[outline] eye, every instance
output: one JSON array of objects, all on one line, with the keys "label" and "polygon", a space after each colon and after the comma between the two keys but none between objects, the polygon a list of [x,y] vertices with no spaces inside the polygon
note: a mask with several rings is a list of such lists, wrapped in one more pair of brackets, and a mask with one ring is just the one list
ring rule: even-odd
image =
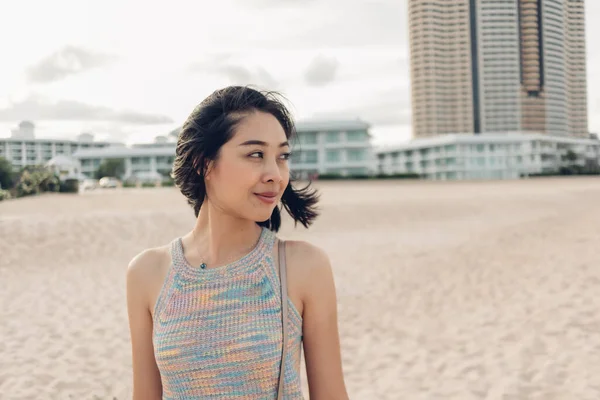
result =
[{"label": "eye", "polygon": [[252,153],[248,155],[249,157],[254,158],[263,158],[263,152],[258,151],[253,153]]},{"label": "eye", "polygon": [[287,152],[289,153],[285,153],[281,155],[281,159],[285,160],[289,160],[289,159],[291,155],[291,153]]}]

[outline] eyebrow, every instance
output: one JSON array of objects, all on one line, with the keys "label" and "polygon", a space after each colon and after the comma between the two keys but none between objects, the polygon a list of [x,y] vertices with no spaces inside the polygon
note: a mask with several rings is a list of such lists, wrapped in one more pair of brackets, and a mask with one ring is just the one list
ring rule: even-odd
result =
[{"label": "eyebrow", "polygon": [[[268,143],[265,142],[260,140],[249,140],[240,144],[239,146],[249,146],[256,145],[266,147],[268,146]],[[289,146],[289,142],[287,141],[280,143],[279,145],[280,149],[282,147]]]}]

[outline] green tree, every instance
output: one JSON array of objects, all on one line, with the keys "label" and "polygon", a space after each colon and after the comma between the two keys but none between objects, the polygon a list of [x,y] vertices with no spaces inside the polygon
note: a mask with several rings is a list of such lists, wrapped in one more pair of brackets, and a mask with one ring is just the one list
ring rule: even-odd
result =
[{"label": "green tree", "polygon": [[39,183],[36,176],[27,170],[23,170],[20,175],[19,180],[15,186],[17,197],[21,197],[31,195],[38,194],[40,190],[39,187]]},{"label": "green tree", "polygon": [[115,177],[120,179],[125,172],[125,164],[123,159],[105,159],[101,164],[96,174],[96,178],[100,179],[103,177]]},{"label": "green tree", "polygon": [[561,158],[563,162],[563,166],[559,170],[560,175],[572,175],[579,174],[580,167],[577,163],[578,159],[578,155],[574,151],[569,149],[566,154],[564,154]]},{"label": "green tree", "polygon": [[20,173],[17,181],[15,187],[16,196],[19,197],[37,194],[45,192],[57,192],[60,188],[60,182],[58,177],[49,170],[42,166],[36,165],[31,165],[23,168]]},{"label": "green tree", "polygon": [[565,156],[565,160],[571,163],[571,164],[576,162],[578,160],[578,156],[574,151],[570,150],[569,149]]},{"label": "green tree", "polygon": [[7,190],[13,187],[16,178],[11,163],[6,159],[0,156],[0,189],[4,189]]}]

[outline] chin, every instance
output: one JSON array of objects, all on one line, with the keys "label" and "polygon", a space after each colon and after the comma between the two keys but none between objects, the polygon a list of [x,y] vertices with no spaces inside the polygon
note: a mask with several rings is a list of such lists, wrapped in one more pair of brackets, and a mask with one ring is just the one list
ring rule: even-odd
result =
[{"label": "chin", "polygon": [[272,212],[265,214],[262,213],[255,218],[255,221],[262,222],[266,221],[270,219],[272,215]]},{"label": "chin", "polygon": [[257,222],[263,222],[268,220],[271,218],[273,211],[275,207],[272,207],[267,213],[267,209],[263,212],[257,212],[253,213],[253,214],[250,219],[251,219]]}]

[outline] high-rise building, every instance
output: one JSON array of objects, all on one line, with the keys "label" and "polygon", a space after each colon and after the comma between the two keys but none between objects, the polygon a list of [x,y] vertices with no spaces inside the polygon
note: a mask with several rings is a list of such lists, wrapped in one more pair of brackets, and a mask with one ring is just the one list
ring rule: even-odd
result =
[{"label": "high-rise building", "polygon": [[568,85],[568,100],[569,128],[573,136],[578,136],[583,137],[588,135],[587,87],[586,64],[585,16],[584,13],[584,0],[569,0],[567,3],[567,20],[565,25],[567,28],[567,40],[569,44],[567,47],[567,58],[568,66],[567,71]]},{"label": "high-rise building", "polygon": [[418,137],[447,133],[465,132],[473,130],[474,107],[471,65],[472,55],[469,33],[470,19],[470,5],[468,0],[450,1],[435,1],[409,0],[409,24],[411,67],[412,107],[413,130]]},{"label": "high-rise building", "polygon": [[524,131],[560,136],[587,137],[587,104],[585,59],[584,0],[409,0],[409,26],[411,61],[413,127],[414,137],[423,137],[452,133],[491,133]]}]

